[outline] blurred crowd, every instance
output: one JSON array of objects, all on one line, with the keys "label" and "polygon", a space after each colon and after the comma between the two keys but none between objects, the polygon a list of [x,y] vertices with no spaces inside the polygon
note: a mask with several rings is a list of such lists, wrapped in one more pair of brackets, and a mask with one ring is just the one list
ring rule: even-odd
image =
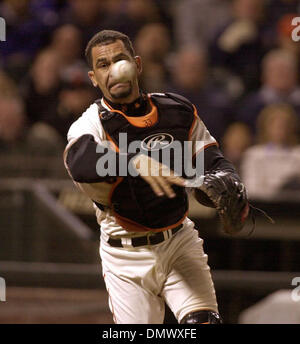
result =
[{"label": "blurred crowd", "polygon": [[1,0],[0,5],[0,16],[6,20],[6,42],[0,42],[0,151],[8,152],[13,148],[30,144],[42,155],[44,147],[59,151],[64,148],[68,127],[94,100],[100,97],[99,90],[94,89],[87,76],[87,66],[84,60],[84,49],[91,36],[102,29],[118,30],[128,35],[134,44],[136,54],[142,56],[143,68],[140,87],[147,92],[176,92],[186,97],[197,106],[199,115],[218,142],[226,157],[236,165],[248,188],[250,196],[254,198],[270,198],[280,196],[283,192],[300,190],[300,127],[300,87],[299,82],[300,42],[292,40],[292,18],[300,16],[300,1],[296,0],[67,0]]}]

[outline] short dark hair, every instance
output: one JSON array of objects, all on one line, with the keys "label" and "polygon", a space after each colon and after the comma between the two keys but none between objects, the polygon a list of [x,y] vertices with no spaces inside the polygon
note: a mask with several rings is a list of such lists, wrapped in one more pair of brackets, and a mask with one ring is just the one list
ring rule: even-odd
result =
[{"label": "short dark hair", "polygon": [[113,43],[118,40],[121,40],[124,44],[125,47],[133,58],[135,55],[134,49],[132,43],[127,35],[124,34],[120,32],[112,30],[102,30],[93,36],[88,43],[85,50],[85,56],[88,64],[90,68],[93,68],[92,53],[92,48],[98,45],[105,45]]}]

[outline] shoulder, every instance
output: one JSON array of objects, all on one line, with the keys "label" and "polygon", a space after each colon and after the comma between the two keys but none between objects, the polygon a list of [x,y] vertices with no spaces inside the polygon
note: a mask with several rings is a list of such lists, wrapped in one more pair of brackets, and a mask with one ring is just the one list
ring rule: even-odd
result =
[{"label": "shoulder", "polygon": [[95,137],[101,133],[101,123],[99,119],[98,110],[98,106],[95,102],[88,107],[86,111],[82,113],[82,114],[70,127],[68,133],[68,141],[73,138],[77,138],[83,135],[87,134],[91,134]]},{"label": "shoulder", "polygon": [[73,124],[77,124],[92,123],[96,123],[98,120],[98,106],[96,103],[92,103],[94,104],[91,104]]},{"label": "shoulder", "polygon": [[182,106],[186,108],[186,110],[193,111],[194,111],[194,107],[192,103],[186,98],[178,94],[169,92],[165,92],[167,93],[150,93],[151,99],[154,99],[154,101],[159,103],[163,105],[167,105]]}]

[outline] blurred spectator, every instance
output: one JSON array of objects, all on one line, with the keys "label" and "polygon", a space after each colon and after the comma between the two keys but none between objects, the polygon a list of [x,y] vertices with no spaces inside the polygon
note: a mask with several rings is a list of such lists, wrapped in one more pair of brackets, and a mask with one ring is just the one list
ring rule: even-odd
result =
[{"label": "blurred spectator", "polygon": [[261,60],[265,52],[264,35],[265,29],[263,19],[265,4],[265,0],[233,0],[231,7],[231,17],[226,24],[220,24],[217,31],[210,44],[210,52],[211,62],[213,66],[221,67],[227,69],[235,76],[239,76],[246,92],[256,89],[260,85],[259,74],[259,69]]},{"label": "blurred spectator", "polygon": [[59,55],[61,68],[60,69],[60,76],[62,80],[67,83],[72,83],[77,81],[81,82],[84,77],[89,82],[88,73],[88,68],[85,62],[81,59],[82,45],[82,34],[80,30],[72,24],[67,24],[60,27],[54,31],[50,47],[52,49]]},{"label": "blurred spectator", "polygon": [[174,21],[174,19],[176,11],[177,4],[179,0],[163,0],[165,1],[157,0],[153,0],[157,7],[160,15],[160,19],[159,20],[165,24],[168,28],[170,32],[172,39],[173,43],[175,42]]},{"label": "blurred spectator", "polygon": [[210,130],[211,134],[218,140],[220,140],[233,117],[233,106],[230,98],[223,89],[218,88],[212,84],[209,78],[209,72],[206,51],[190,47],[191,48],[186,48],[178,52],[174,59],[174,64],[172,70],[172,81],[167,89],[168,91],[180,94],[190,100],[197,107],[199,116]]},{"label": "blurred spectator", "polygon": [[257,136],[258,144],[250,148],[245,152],[241,169],[244,182],[248,190],[250,198],[268,200],[278,197],[283,197],[284,192],[292,191],[294,196],[299,193],[300,181],[300,147],[298,143],[297,131],[299,126],[299,120],[292,107],[286,104],[276,104],[270,105],[263,109],[258,118],[257,124],[258,130]]},{"label": "blurred spectator", "polygon": [[160,19],[160,16],[158,8],[153,0],[128,0],[127,3],[127,12],[128,16],[133,20],[131,21],[139,22],[144,24],[148,22],[146,21],[151,21]]},{"label": "blurred spectator", "polygon": [[18,89],[17,85],[5,72],[0,70],[0,90],[1,98],[9,97],[13,97],[18,95]]},{"label": "blurred spectator", "polygon": [[92,36],[103,29],[109,29],[121,31],[129,36],[133,41],[138,31],[144,24],[158,20],[161,18],[160,13],[158,8],[152,0],[112,0],[108,1],[90,0],[68,0],[69,7],[63,12],[61,19],[61,24],[70,24],[74,25],[82,32],[83,38],[83,47],[85,47]]},{"label": "blurred spectator", "polygon": [[81,32],[83,36],[82,41],[83,47],[85,47],[89,40],[94,34],[103,29],[110,27],[110,19],[107,15],[106,9],[104,1],[94,0],[68,0],[67,2],[69,6],[62,12],[60,22],[62,24],[71,24],[77,27]]},{"label": "blurred spectator", "polygon": [[108,12],[109,19],[109,23],[106,28],[117,30],[122,32],[129,36],[132,41],[134,41],[140,29],[146,24],[162,21],[161,22],[168,18],[164,15],[164,11],[158,6],[156,1],[152,0],[113,0],[106,3],[106,8]]},{"label": "blurred spectator", "polygon": [[174,30],[178,48],[181,49],[185,46],[194,45],[192,46],[205,47],[212,39],[218,26],[225,24],[230,18],[230,0],[179,0],[176,9],[174,23],[175,27]]},{"label": "blurred spectator", "polygon": [[23,103],[20,98],[10,97],[1,97],[0,100],[0,144],[1,148],[4,146],[9,146],[14,143],[21,138],[24,133],[26,121],[25,120],[25,116]]},{"label": "blurred spectator", "polygon": [[291,104],[295,109],[298,115],[300,116],[300,89],[298,85],[298,67],[296,57],[288,51],[282,50],[273,50],[264,57],[262,65],[262,86],[258,91],[246,97],[244,101],[242,102],[238,116],[238,120],[242,121],[249,125],[251,129],[255,132],[255,125],[257,117],[262,108],[269,104],[285,102]]},{"label": "blurred spectator", "polygon": [[31,123],[41,120],[47,120],[47,118],[52,117],[55,112],[58,95],[61,87],[60,80],[60,75],[61,63],[60,56],[53,50],[47,49],[41,51],[37,56],[31,68],[30,73],[23,83],[22,87],[22,91],[25,100],[28,117]]},{"label": "blurred spectator", "polygon": [[66,139],[66,135],[68,130],[71,125],[99,96],[99,95],[89,82],[91,81],[86,79],[85,73],[80,80],[78,74],[76,79],[71,79],[63,84],[61,90],[59,94],[57,112],[57,118],[53,118],[47,122],[54,127],[61,136],[62,138]]},{"label": "blurred spectator", "polygon": [[140,78],[141,86],[146,92],[158,92],[165,88],[168,77],[167,64],[167,60],[171,45],[169,30],[163,23],[152,23],[144,25],[137,35],[135,42],[134,42],[136,53],[142,57],[143,68],[142,73]]},{"label": "blurred spectator", "polygon": [[2,17],[5,18],[7,31],[6,34],[6,41],[1,43],[0,57],[3,65],[13,78],[19,81],[27,71],[29,67],[31,60],[35,55],[39,49],[46,45],[50,34],[57,23],[58,17],[55,12],[48,9],[47,13],[41,10],[38,13],[34,8],[30,0],[3,0],[0,6],[0,12]]},{"label": "blurred spectator", "polygon": [[238,170],[240,169],[240,165],[243,155],[247,148],[251,146],[253,142],[252,134],[248,126],[240,122],[235,122],[230,125],[226,131],[221,141],[222,145],[222,150],[225,157],[233,163]]},{"label": "blurred spectator", "polygon": [[0,95],[1,93],[0,102],[0,149],[10,146],[20,139],[23,135],[25,130],[26,119],[24,109],[24,105],[19,95],[18,89],[16,85],[12,79],[3,72],[0,71]]},{"label": "blurred spectator", "polygon": [[56,29],[53,33],[50,47],[57,52],[60,56],[62,65],[64,68],[74,63],[76,63],[80,60],[81,56],[81,52],[83,48],[82,45],[82,34],[80,30],[75,26],[70,24],[66,24]]},{"label": "blurred spectator", "polygon": [[[71,73],[65,76],[64,81],[61,77],[62,63],[61,57],[56,50],[48,49],[41,52],[37,57],[32,67],[29,77],[24,82],[23,87],[23,91],[28,117],[32,126],[38,124],[38,128],[41,128],[40,123],[44,123],[43,130],[47,124],[52,129],[48,131],[51,142],[56,133],[56,139],[65,140],[67,131],[72,122],[95,100],[95,94],[92,86],[86,75],[86,71],[78,69],[76,73]],[[33,127],[34,137],[38,131]]]},{"label": "blurred spectator", "polygon": [[61,87],[60,75],[61,63],[60,56],[53,50],[47,49],[40,52],[37,56],[33,64],[29,74],[22,82],[22,94],[25,102],[27,117],[28,115],[29,124],[32,125],[38,122],[48,122],[57,116],[58,97]]}]

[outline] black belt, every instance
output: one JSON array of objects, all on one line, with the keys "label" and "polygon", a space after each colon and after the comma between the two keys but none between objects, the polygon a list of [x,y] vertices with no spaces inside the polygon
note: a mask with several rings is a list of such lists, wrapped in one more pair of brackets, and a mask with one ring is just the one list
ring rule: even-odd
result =
[{"label": "black belt", "polygon": [[[164,241],[165,239],[163,232],[159,232],[148,236],[136,237],[131,238],[131,245],[134,247],[149,245],[155,245],[160,243]],[[110,237],[108,241],[107,241],[111,246],[116,247],[123,247],[121,239],[114,239]],[[180,230],[183,226],[181,223],[180,225],[172,229],[171,228],[172,235],[173,235]]]}]

